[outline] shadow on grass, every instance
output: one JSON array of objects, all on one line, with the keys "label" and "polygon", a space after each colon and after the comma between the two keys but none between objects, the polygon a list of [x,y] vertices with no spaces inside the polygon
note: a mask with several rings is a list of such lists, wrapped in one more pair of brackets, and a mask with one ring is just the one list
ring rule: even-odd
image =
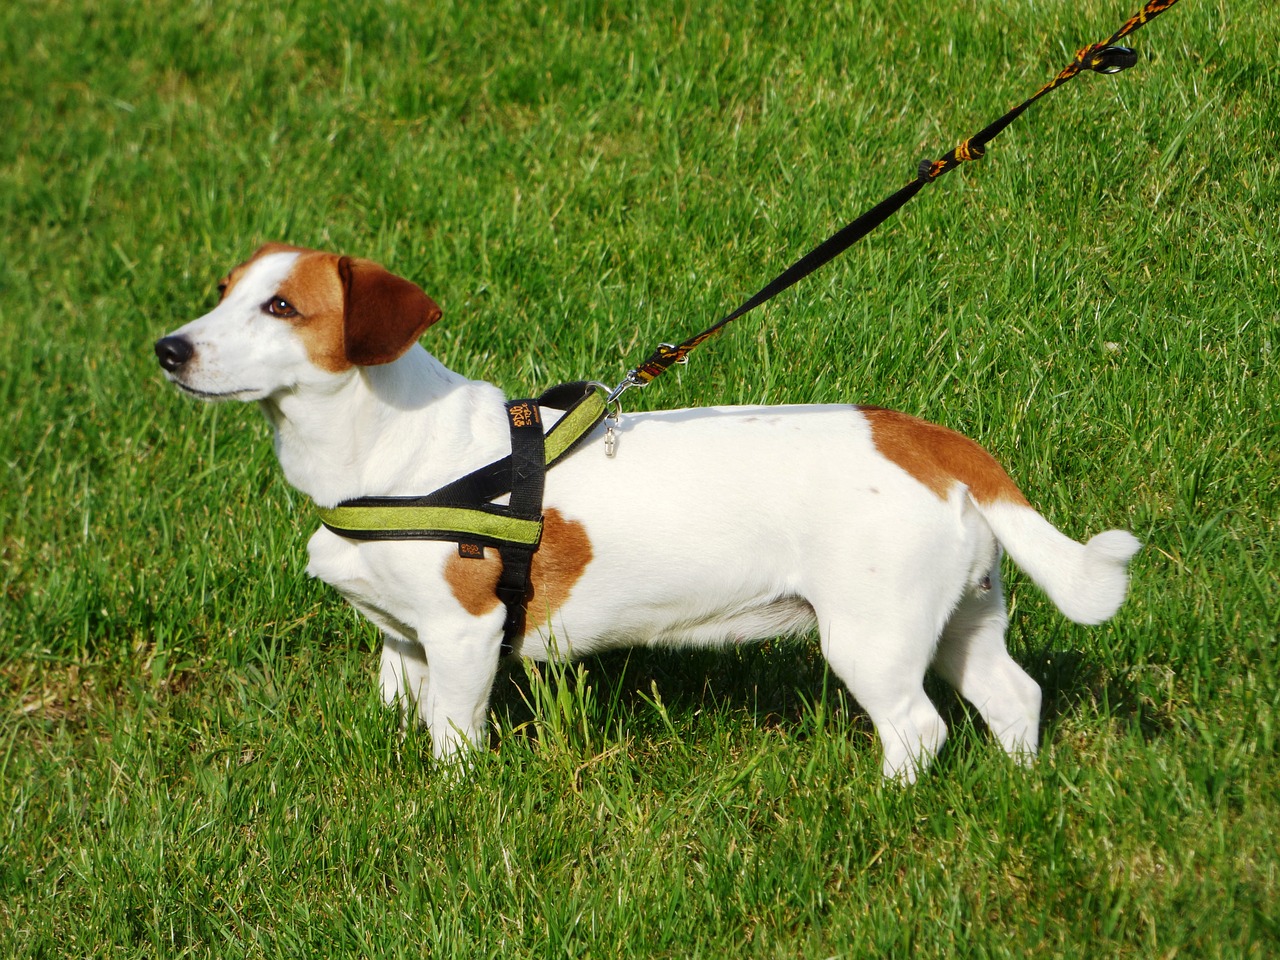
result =
[{"label": "shadow on grass", "polygon": [[[680,727],[706,711],[736,717],[759,729],[777,729],[798,740],[812,732],[816,710],[850,729],[870,734],[874,731],[869,718],[827,666],[814,641],[807,639],[781,639],[724,650],[634,648],[586,657],[565,669],[561,683],[577,684],[576,663],[585,667],[585,682],[594,687],[595,718],[604,728],[620,724],[629,731],[660,736],[665,728],[653,705],[655,689],[669,717]],[[1050,736],[1061,719],[1086,710],[1119,720],[1149,740],[1165,735],[1175,724],[1171,706],[1152,687],[1164,676],[1154,667],[1116,674],[1097,658],[1081,652],[1053,650],[1033,654],[1021,664],[1042,687],[1041,736]],[[490,706],[504,730],[532,730],[534,696],[529,675],[519,663],[501,671]],[[932,672],[925,679],[926,692],[954,735],[968,728],[981,739],[990,737],[980,715]]]},{"label": "shadow on grass", "polygon": [[1119,721],[1137,733],[1148,743],[1165,735],[1176,726],[1176,715],[1171,688],[1173,675],[1171,668],[1149,664],[1117,672],[1095,656],[1075,650],[1050,650],[1036,653],[1024,667],[1042,687],[1042,725],[1051,729],[1060,718],[1078,713],[1086,709]]},{"label": "shadow on grass", "polygon": [[[562,683],[577,684],[575,669],[579,663],[586,669],[585,679],[593,688],[601,724],[623,723],[629,731],[656,732],[666,729],[653,706],[655,693],[675,725],[683,726],[700,714],[711,712],[737,717],[759,729],[781,729],[800,737],[811,726],[815,708],[820,705],[826,715],[870,728],[869,720],[827,668],[815,644],[802,639],[784,639],[723,650],[688,648],[619,650],[587,657],[565,669]],[[505,729],[520,729],[534,719],[530,704],[535,701],[529,674],[517,663],[500,674],[490,706]],[[540,663],[539,668],[548,677],[555,672]]]}]

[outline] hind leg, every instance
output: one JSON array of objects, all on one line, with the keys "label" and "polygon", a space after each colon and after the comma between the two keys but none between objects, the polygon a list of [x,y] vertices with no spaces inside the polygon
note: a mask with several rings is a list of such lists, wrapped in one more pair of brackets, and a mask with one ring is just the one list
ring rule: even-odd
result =
[{"label": "hind leg", "polygon": [[1008,654],[1005,644],[1007,619],[997,565],[990,575],[989,589],[974,587],[964,595],[943,631],[933,665],[936,671],[976,708],[1007,753],[1025,763],[1034,758],[1038,745],[1041,692],[1039,687]]},{"label": "hind leg", "polygon": [[845,684],[874,724],[883,748],[882,771],[885,777],[913,783],[937,754],[947,737],[946,725],[923,690],[923,678],[933,652],[935,637],[925,624],[901,622],[884,617],[856,620],[839,619],[824,623],[819,616],[822,650],[833,671]]}]

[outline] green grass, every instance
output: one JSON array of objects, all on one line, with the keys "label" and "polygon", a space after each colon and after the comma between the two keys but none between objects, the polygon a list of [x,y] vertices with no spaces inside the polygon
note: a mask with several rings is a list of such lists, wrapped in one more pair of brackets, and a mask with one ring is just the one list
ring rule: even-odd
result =
[{"label": "green grass", "polygon": [[1012,769],[953,695],[933,690],[954,731],[938,768],[910,790],[883,785],[870,725],[825,671],[812,640],[779,641],[731,654],[637,652],[499,680],[494,745],[463,778],[433,764],[425,734],[404,737],[376,699],[376,635],[302,568],[313,514],[282,481],[257,411],[185,402],[157,374],[150,342],[208,308],[217,276],[261,241],[276,238],[373,257],[422,284],[447,311],[424,343],[452,367],[523,393],[582,376],[615,381],[662,339],[678,339],[716,319],[796,256],[1050,78],[1077,47],[1107,35],[1133,10],[1125,0],[686,4],[665,2],[480,3],[55,0],[0,6],[0,948],[4,956],[861,956],[1264,957],[1279,951],[1278,423],[1280,7],[1187,0],[1134,37],[1143,62],[1120,77],[1083,76],[1035,107],[977,163],[949,175],[853,252],[734,328],[629,406],[857,400],[906,410],[965,431],[993,449],[1049,518],[1076,536],[1127,525],[1149,545],[1135,562],[1132,598],[1109,625],[1078,629],[1012,570],[1010,648],[1047,692],[1043,755],[1031,770]]}]

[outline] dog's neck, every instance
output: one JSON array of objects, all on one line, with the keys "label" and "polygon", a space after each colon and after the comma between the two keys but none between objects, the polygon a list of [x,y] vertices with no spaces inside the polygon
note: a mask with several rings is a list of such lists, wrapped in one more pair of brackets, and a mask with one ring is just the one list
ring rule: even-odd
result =
[{"label": "dog's neck", "polygon": [[510,452],[502,392],[492,384],[468,380],[447,368],[417,344],[399,359],[386,365],[356,368],[317,384],[302,385],[261,402],[262,411],[274,428],[276,453],[288,482],[320,506],[333,506],[343,500],[361,496],[421,495]]}]

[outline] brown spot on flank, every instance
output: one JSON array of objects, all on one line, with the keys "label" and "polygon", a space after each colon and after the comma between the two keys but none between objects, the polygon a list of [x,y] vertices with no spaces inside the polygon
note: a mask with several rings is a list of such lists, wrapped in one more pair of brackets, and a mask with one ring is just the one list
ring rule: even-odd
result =
[{"label": "brown spot on flank", "polygon": [[[591,545],[584,525],[578,521],[566,520],[558,510],[550,509],[545,512],[542,542],[533,559],[531,573],[531,587],[527,603],[529,626],[543,622],[566,601],[573,586],[581,577],[592,558]],[[500,603],[495,592],[502,566],[497,550],[486,547],[483,560],[467,559],[454,555],[445,563],[444,576],[455,597],[466,611],[479,616],[496,608]]]},{"label": "brown spot on flank", "polygon": [[1009,475],[987,451],[974,441],[952,430],[897,412],[876,407],[858,407],[870,425],[874,446],[884,457],[899,466],[941,499],[945,499],[955,482],[963,483],[978,502],[987,503],[1001,500],[1026,506],[1027,501]]}]

